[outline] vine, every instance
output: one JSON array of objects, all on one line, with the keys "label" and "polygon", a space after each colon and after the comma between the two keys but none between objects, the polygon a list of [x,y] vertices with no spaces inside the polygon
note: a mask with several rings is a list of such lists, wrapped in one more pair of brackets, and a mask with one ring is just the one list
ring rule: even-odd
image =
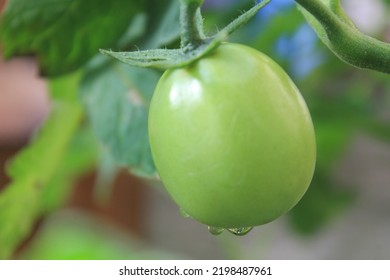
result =
[{"label": "vine", "polygon": [[390,44],[373,38],[360,32],[352,23],[341,7],[339,0],[326,1],[320,0],[295,0],[300,6],[307,20],[316,31],[321,40],[343,61],[359,68],[371,69],[390,74]]}]

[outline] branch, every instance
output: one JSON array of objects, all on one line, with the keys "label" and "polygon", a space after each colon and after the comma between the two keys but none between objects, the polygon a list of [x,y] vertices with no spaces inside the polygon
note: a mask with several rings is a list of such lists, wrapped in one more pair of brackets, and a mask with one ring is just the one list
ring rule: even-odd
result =
[{"label": "branch", "polygon": [[364,34],[355,28],[351,22],[347,17],[339,4],[339,0],[327,1],[326,4],[321,0],[295,0],[300,6],[303,13],[308,21],[315,30],[323,42],[343,61],[356,67],[370,69],[390,74],[390,44],[381,41]]}]

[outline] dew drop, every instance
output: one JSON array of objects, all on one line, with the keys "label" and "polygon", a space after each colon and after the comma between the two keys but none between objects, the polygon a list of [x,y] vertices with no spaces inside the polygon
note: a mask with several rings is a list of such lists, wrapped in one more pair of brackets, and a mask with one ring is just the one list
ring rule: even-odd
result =
[{"label": "dew drop", "polygon": [[181,216],[185,218],[189,218],[191,216],[181,208],[180,209],[179,211]]},{"label": "dew drop", "polygon": [[208,229],[211,234],[216,235],[220,235],[224,230],[224,228],[216,227],[212,226],[208,226]]},{"label": "dew drop", "polygon": [[249,233],[253,228],[254,227],[243,227],[239,228],[231,228],[227,230],[235,235],[239,236],[243,236]]}]

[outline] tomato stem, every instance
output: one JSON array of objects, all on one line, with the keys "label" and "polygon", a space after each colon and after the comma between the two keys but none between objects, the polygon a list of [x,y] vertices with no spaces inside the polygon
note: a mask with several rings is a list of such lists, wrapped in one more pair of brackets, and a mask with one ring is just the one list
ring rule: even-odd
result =
[{"label": "tomato stem", "polygon": [[205,38],[203,31],[203,19],[201,14],[200,7],[204,0],[181,0],[180,20],[181,28],[181,49],[185,52],[191,51],[196,48],[202,44]]},{"label": "tomato stem", "polygon": [[[319,35],[331,50],[343,61],[356,67],[370,69],[390,74],[390,44],[376,39],[362,33],[351,24],[344,13],[340,15],[341,11],[336,12],[319,0],[295,0],[300,6],[314,17],[322,27],[324,32],[325,38]],[[334,1],[333,5],[336,6],[340,2]]]},{"label": "tomato stem", "polygon": [[272,0],[263,0],[241,15],[216,34],[209,36],[205,36],[203,29],[203,20],[200,8],[204,0],[180,0],[181,6],[180,14],[181,26],[181,49],[166,49],[166,48],[150,50],[144,50],[132,52],[116,52],[109,50],[100,50],[101,53],[111,56],[129,65],[140,67],[148,67],[152,68],[165,69],[177,67],[183,67],[192,63],[200,59],[208,54],[218,47],[228,36],[247,22],[256,15],[259,10]]}]

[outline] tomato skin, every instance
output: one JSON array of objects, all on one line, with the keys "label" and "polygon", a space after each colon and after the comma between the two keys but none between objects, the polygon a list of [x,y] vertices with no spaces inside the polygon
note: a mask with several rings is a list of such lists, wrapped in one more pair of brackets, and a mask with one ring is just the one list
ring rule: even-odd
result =
[{"label": "tomato skin", "polygon": [[267,223],[284,214],[300,200],[309,186],[314,171],[316,152],[314,130],[308,109],[299,91],[285,72],[271,59],[254,49],[238,44],[225,43],[212,53],[188,67],[167,70],[159,81],[151,102],[149,114],[149,135],[153,158],[160,177],[167,190],[179,206],[193,218],[205,224],[216,227],[231,228],[254,226]]}]

